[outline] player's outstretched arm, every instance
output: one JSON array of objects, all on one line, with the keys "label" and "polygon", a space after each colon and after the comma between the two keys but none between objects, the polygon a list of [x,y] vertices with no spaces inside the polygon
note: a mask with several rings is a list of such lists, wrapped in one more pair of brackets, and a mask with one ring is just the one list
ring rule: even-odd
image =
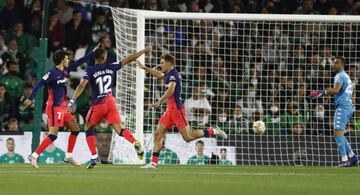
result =
[{"label": "player's outstretched arm", "polygon": [[43,79],[41,79],[35,86],[32,91],[30,96],[25,100],[24,101],[22,104],[21,108],[24,109],[31,105],[33,100],[37,93],[40,88],[45,84],[45,80]]},{"label": "player's outstretched arm", "polygon": [[158,78],[158,79],[162,79],[164,78],[164,74],[161,72],[151,68],[147,67],[141,63],[142,62],[137,61],[137,66],[142,69],[154,76]]},{"label": "player's outstretched arm", "polygon": [[342,86],[342,84],[341,83],[337,83],[334,88],[327,88],[326,91],[327,91],[326,95],[332,95],[337,94],[340,90]]},{"label": "player's outstretched arm", "polygon": [[160,99],[152,105],[155,109],[156,108],[160,107],[161,104],[171,96],[172,96],[175,90],[176,84],[176,82],[170,82],[169,85],[168,89],[166,91]]},{"label": "player's outstretched arm", "polygon": [[138,52],[127,57],[121,61],[122,66],[124,66],[131,62],[136,60],[138,58],[145,53],[148,53],[152,51],[152,47],[154,46],[150,45],[145,48],[139,51]]},{"label": "player's outstretched arm", "polygon": [[69,102],[67,108],[69,112],[72,112],[73,110],[73,108],[77,99],[81,94],[85,88],[88,83],[88,80],[84,79],[83,79],[77,87],[75,91],[73,96]]},{"label": "player's outstretched arm", "polygon": [[341,83],[337,83],[334,88],[331,88],[331,87],[324,90],[315,90],[310,93],[309,97],[312,99],[313,99],[323,96],[328,96],[333,95],[339,92],[342,86],[342,84]]},{"label": "player's outstretched arm", "polygon": [[77,69],[76,68],[83,64],[93,56],[93,52],[100,47],[100,43],[98,43],[98,44],[92,51],[88,53],[84,56],[76,61],[69,65],[68,69],[69,71],[73,71]]}]

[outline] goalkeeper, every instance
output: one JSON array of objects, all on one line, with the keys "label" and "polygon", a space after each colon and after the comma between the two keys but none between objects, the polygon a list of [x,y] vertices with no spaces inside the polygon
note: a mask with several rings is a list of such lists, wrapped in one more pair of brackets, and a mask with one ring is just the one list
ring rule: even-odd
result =
[{"label": "goalkeeper", "polygon": [[334,95],[335,102],[335,106],[336,110],[334,116],[334,134],[335,138],[341,158],[341,162],[339,163],[339,167],[349,167],[357,165],[359,159],[354,153],[350,145],[344,135],[345,128],[348,121],[352,115],[354,111],[354,107],[352,103],[352,95],[353,91],[352,82],[348,74],[344,71],[345,61],[342,57],[336,57],[334,61],[334,69],[336,73],[334,80],[334,88],[328,88],[325,90],[311,91],[310,98],[314,99],[320,97],[324,95]]}]

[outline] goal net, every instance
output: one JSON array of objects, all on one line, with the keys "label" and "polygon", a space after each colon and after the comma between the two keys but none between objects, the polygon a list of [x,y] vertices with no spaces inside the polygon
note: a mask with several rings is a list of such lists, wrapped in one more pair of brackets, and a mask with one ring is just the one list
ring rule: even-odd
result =
[{"label": "goal net", "polygon": [[[185,105],[187,116],[192,129],[202,129],[217,125],[229,134],[229,139],[206,138],[187,143],[183,141],[176,128],[170,129],[165,140],[165,145],[160,154],[160,163],[167,164],[273,165],[335,165],[339,160],[336,143],[332,137],[334,106],[332,97],[325,97],[312,101],[306,97],[314,89],[324,89],[333,85],[333,57],[342,55],[347,61],[346,69],[353,82],[353,101],[356,107],[359,101],[358,75],[359,69],[360,33],[359,16],[334,16],[330,17],[303,15],[266,15],[182,13],[157,12],[112,8],[115,27],[117,54],[120,59],[150,43],[154,44],[154,51],[140,60],[150,67],[156,68],[159,63],[161,54],[168,53],[176,57],[176,67],[182,76],[182,98]],[[160,117],[165,110],[165,104],[158,110],[152,109],[150,105],[161,97],[164,92],[164,87],[162,82],[136,68],[134,63],[118,72],[116,97],[126,125],[143,141],[147,153],[145,162],[149,162],[153,143],[153,135]],[[119,137],[114,135],[110,160],[114,162],[138,163],[132,147]],[[346,127],[346,134],[356,153],[360,153],[360,109],[356,109],[354,115]],[[260,119],[266,123],[266,131],[262,134],[255,134],[252,129],[252,124]]]}]

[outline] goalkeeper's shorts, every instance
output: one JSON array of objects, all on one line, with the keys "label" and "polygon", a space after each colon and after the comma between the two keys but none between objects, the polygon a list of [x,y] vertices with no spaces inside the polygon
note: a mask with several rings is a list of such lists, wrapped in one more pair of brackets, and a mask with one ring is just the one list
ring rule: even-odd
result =
[{"label": "goalkeeper's shorts", "polygon": [[186,117],[186,113],[185,108],[181,108],[183,109],[169,109],[164,113],[160,119],[159,123],[165,126],[170,129],[171,128],[175,125],[176,127],[180,129],[185,127],[188,126],[188,121]]},{"label": "goalkeeper's shorts", "polygon": [[347,123],[351,117],[354,111],[353,107],[337,107],[334,116],[334,126],[335,130],[345,130]]}]

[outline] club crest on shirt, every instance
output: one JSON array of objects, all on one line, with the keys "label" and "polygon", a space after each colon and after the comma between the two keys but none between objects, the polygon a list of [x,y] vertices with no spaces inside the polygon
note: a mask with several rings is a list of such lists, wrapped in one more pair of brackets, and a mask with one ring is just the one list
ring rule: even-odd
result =
[{"label": "club crest on shirt", "polygon": [[44,75],[42,79],[45,80],[47,80],[49,78],[50,74],[50,72],[48,72],[48,73]]}]

